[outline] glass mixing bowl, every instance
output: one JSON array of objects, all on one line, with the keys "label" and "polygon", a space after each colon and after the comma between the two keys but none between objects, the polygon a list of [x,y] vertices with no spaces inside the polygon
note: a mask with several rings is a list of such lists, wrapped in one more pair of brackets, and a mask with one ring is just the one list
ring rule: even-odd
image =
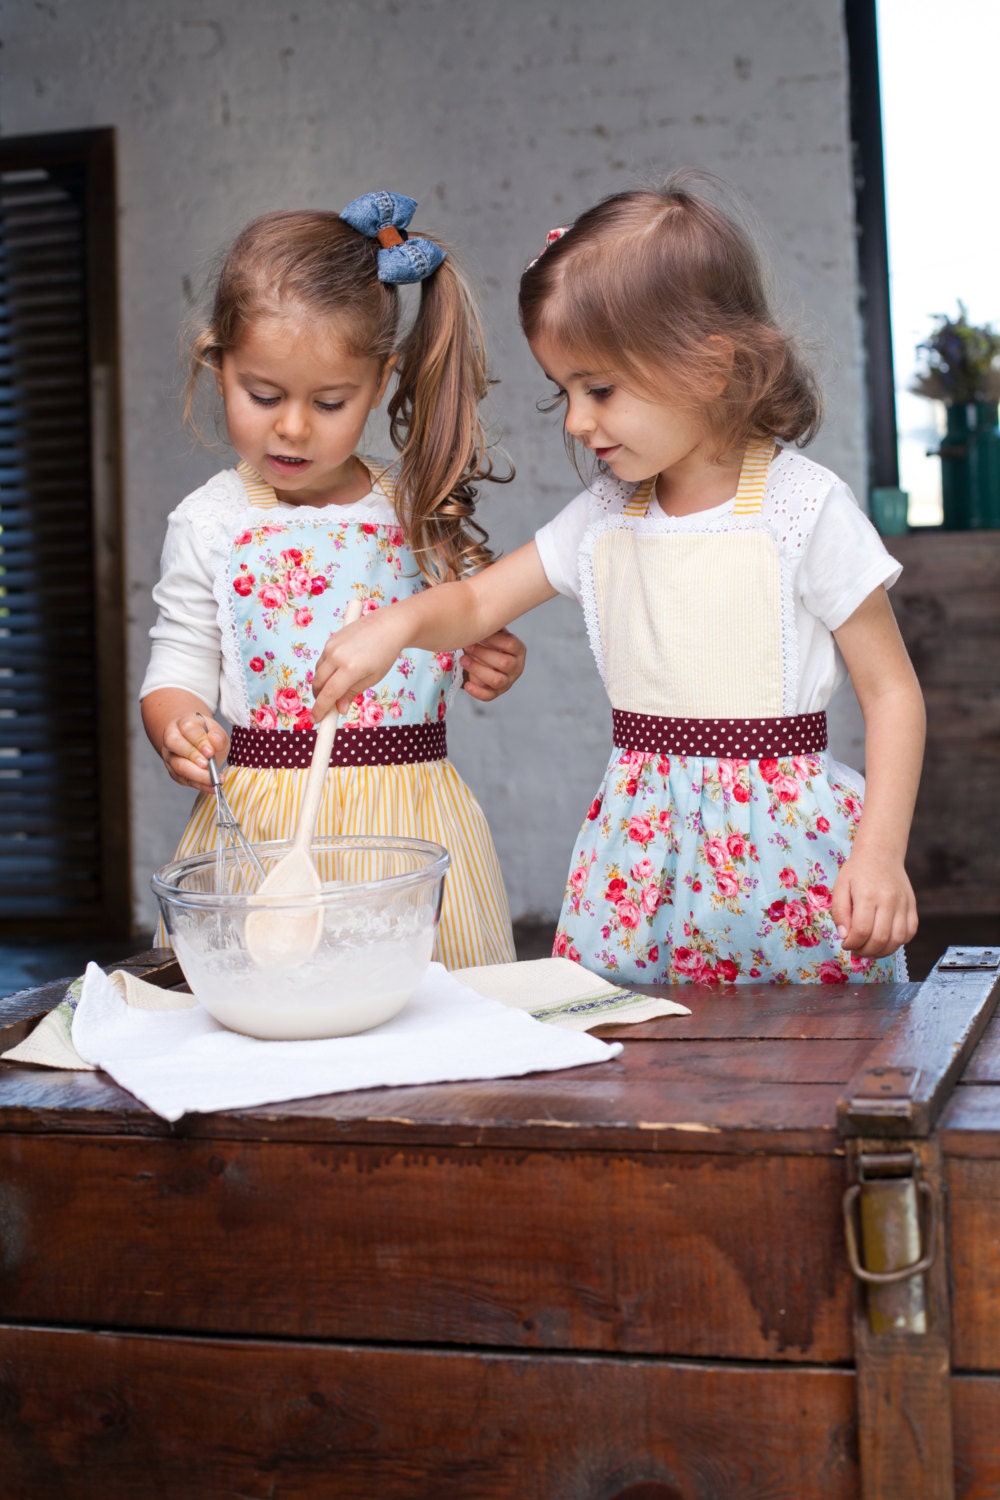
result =
[{"label": "glass mixing bowl", "polygon": [[[322,884],[321,895],[303,900],[286,896],[256,901],[237,849],[223,849],[175,861],[158,870],[151,882],[175,953],[194,996],[213,1017],[228,1028],[257,1038],[293,1040],[345,1035],[374,1028],[399,1012],[418,986],[430,961],[449,856],[442,846],[420,839],[348,835],[316,838],[311,850]],[[278,964],[261,964],[246,948],[244,925],[249,910],[276,912],[278,918],[315,911],[318,902],[323,914],[317,947]],[[291,849],[290,840],[253,845],[266,873]]]}]

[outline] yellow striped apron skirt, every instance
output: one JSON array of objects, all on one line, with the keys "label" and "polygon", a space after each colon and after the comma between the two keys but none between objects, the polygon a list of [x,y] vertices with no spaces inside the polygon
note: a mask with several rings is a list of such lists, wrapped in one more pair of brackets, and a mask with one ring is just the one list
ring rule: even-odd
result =
[{"label": "yellow striped apron skirt", "polygon": [[[515,958],[508,901],[492,837],[479,804],[449,760],[443,759],[392,765],[331,765],[317,822],[316,835],[355,834],[416,837],[442,844],[451,856],[433,957],[449,968],[512,962]],[[225,795],[251,843],[293,838],[307,770],[233,765],[225,773]],[[215,794],[207,793],[198,797],[175,855],[180,859],[218,847]],[[167,944],[162,923],[156,941]]]}]

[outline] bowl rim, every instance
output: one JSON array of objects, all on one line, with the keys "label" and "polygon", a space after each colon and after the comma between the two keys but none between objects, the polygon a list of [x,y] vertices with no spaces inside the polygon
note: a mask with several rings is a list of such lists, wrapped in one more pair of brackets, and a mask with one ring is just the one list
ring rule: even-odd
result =
[{"label": "bowl rim", "polygon": [[[419,868],[369,881],[352,883],[343,889],[324,889],[320,898],[324,903],[353,902],[366,895],[396,895],[409,887],[442,879],[452,860],[446,848],[436,842],[415,837],[376,834],[366,835],[335,834],[314,837],[312,849],[342,848],[347,852],[356,849],[389,848],[431,855],[428,863]],[[219,893],[211,891],[189,891],[169,882],[182,870],[186,873],[215,864],[220,850],[214,849],[168,862],[151,876],[151,887],[158,900],[174,906],[182,905],[220,909],[242,909],[252,903],[253,892]],[[285,910],[300,905],[314,906],[317,898],[292,895],[274,898],[266,903]],[[286,852],[292,847],[293,839],[263,841],[252,845],[258,854]]]}]

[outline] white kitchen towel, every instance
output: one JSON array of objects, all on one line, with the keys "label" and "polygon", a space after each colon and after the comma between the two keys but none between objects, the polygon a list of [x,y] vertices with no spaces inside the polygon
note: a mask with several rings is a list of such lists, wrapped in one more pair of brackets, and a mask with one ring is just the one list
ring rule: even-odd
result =
[{"label": "white kitchen towel", "polygon": [[[538,1021],[575,1030],[589,1030],[603,1024],[630,1024],[670,1015],[691,1014],[688,1007],[675,1000],[645,995],[612,984],[565,958],[551,957],[505,964],[472,967],[451,972],[455,978],[478,994],[528,1012]],[[93,1065],[82,1060],[72,1042],[72,1019],[84,984],[82,975],[68,987],[64,1000],[43,1018],[25,1039],[0,1055],[2,1061],[65,1069],[93,1071]],[[111,971],[109,980],[127,1004],[149,1010],[174,1010],[193,1006],[196,1002],[189,993],[157,986],[124,969]]]},{"label": "white kitchen towel", "polygon": [[471,967],[453,971],[453,977],[482,995],[528,1012],[537,1020],[572,1030],[585,1031],[600,1025],[634,1023],[668,1015],[690,1015],[690,1008],[675,1000],[646,995],[615,985],[583,968],[580,964],[560,956],[503,964]]},{"label": "white kitchen towel", "polygon": [[97,964],[89,964],[73,1018],[72,1041],[81,1058],[99,1067],[161,1117],[174,1121],[186,1113],[242,1108],[299,1098],[385,1086],[511,1077],[608,1060],[620,1053],[622,1045],[539,1023],[525,1012],[483,997],[460,983],[439,964],[434,964],[400,1015],[367,1033],[325,1040],[263,1042],[225,1029],[189,997],[183,1009],[149,1010],[130,1005]]},{"label": "white kitchen towel", "polygon": [[[84,976],[72,980],[62,1002],[42,1018],[25,1039],[0,1055],[0,1060],[75,1071],[95,1071],[95,1065],[82,1059],[73,1044],[72,1031],[73,1016],[83,990]],[[175,1010],[193,1007],[197,1002],[190,993],[155,986],[126,970],[115,970],[107,977],[126,1004],[145,1010]]]}]

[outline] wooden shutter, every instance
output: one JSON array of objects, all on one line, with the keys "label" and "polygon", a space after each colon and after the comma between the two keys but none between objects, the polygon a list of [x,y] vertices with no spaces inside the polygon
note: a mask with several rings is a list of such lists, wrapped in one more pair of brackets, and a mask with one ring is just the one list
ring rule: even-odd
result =
[{"label": "wooden shutter", "polygon": [[127,934],[130,926],[120,548],[117,466],[111,459],[117,408],[117,350],[115,337],[113,163],[111,132],[0,141],[0,932],[58,936]]}]

